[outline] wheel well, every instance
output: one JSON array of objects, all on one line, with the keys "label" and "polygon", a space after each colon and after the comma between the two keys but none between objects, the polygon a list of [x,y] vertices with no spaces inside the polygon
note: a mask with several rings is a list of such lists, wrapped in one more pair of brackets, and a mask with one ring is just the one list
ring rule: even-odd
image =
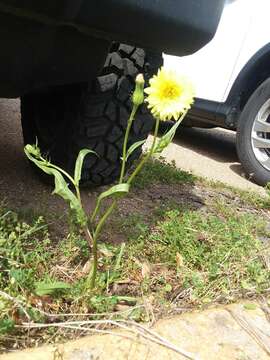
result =
[{"label": "wheel well", "polygon": [[260,84],[264,82],[270,75],[270,43],[266,45],[255,54],[244,67],[239,74],[231,90],[227,99],[226,103],[235,105],[237,102],[237,106],[240,111],[243,109],[248,100],[252,94]]}]

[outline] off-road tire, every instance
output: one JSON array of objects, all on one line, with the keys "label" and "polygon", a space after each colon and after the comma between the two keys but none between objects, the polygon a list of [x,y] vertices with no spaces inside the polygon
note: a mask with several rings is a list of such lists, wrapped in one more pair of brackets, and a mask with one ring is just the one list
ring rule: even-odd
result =
[{"label": "off-road tire", "polygon": [[[88,148],[94,150],[98,155],[88,155],[85,160],[82,173],[82,184],[101,185],[112,183],[119,175],[121,162],[120,158],[127,121],[131,108],[131,94],[134,88],[134,79],[138,73],[143,73],[147,81],[157,70],[162,65],[162,56],[145,52],[141,49],[122,44],[114,43],[111,48],[100,76],[90,83],[79,84],[52,88],[25,95],[21,99],[21,114],[24,142],[32,144],[37,140],[42,153],[54,163],[63,168],[72,174],[76,158],[81,148]],[[144,104],[139,111],[130,133],[129,146],[139,140],[146,139],[153,126],[153,120]],[[140,156],[141,148],[138,148],[130,157],[127,168]]]}]

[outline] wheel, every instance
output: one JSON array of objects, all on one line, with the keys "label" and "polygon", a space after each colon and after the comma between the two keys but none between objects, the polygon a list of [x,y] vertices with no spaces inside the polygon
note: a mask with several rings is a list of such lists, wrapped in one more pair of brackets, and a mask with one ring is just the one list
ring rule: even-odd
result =
[{"label": "wheel", "polygon": [[[73,174],[75,161],[79,152],[83,148],[88,148],[95,151],[99,156],[90,154],[86,157],[82,173],[82,183],[92,185],[102,185],[110,183],[117,179],[120,171],[122,146],[126,127],[131,108],[130,96],[134,88],[134,79],[139,72],[144,73],[146,80],[153,75],[162,64],[162,55],[146,54],[144,50],[126,45],[114,43],[107,58],[100,76],[90,83],[54,87],[42,92],[27,94],[21,98],[21,114],[24,142],[32,144],[37,140],[42,153],[54,163]],[[129,146],[135,142],[147,138],[153,124],[153,118],[143,105],[139,111],[130,133]],[[127,168],[138,158],[141,152],[140,147],[131,155]]]},{"label": "wheel", "polygon": [[241,114],[238,122],[236,142],[238,155],[243,167],[249,178],[258,184],[264,186],[270,181],[270,77],[258,87],[249,99]]}]

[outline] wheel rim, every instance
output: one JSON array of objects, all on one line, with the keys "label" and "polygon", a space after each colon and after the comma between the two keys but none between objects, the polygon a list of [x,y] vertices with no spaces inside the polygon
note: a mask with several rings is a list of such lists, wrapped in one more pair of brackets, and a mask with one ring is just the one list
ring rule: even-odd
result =
[{"label": "wheel rim", "polygon": [[269,171],[270,171],[270,99],[268,99],[262,106],[259,110],[255,119],[253,125],[251,133],[251,141],[253,152],[256,158],[263,167]]}]

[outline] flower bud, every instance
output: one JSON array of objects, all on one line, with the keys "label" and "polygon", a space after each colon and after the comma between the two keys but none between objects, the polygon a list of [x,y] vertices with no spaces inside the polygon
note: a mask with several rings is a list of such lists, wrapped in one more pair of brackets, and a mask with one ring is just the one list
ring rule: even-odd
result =
[{"label": "flower bud", "polygon": [[28,144],[25,147],[26,152],[27,152],[33,156],[35,157],[39,157],[41,154],[40,155],[40,150],[36,145],[32,145]]},{"label": "flower bud", "polygon": [[145,84],[144,78],[142,74],[138,74],[135,81],[136,81],[136,84],[135,89],[133,94],[132,99],[134,105],[138,106],[142,104],[144,100],[144,82]]}]

